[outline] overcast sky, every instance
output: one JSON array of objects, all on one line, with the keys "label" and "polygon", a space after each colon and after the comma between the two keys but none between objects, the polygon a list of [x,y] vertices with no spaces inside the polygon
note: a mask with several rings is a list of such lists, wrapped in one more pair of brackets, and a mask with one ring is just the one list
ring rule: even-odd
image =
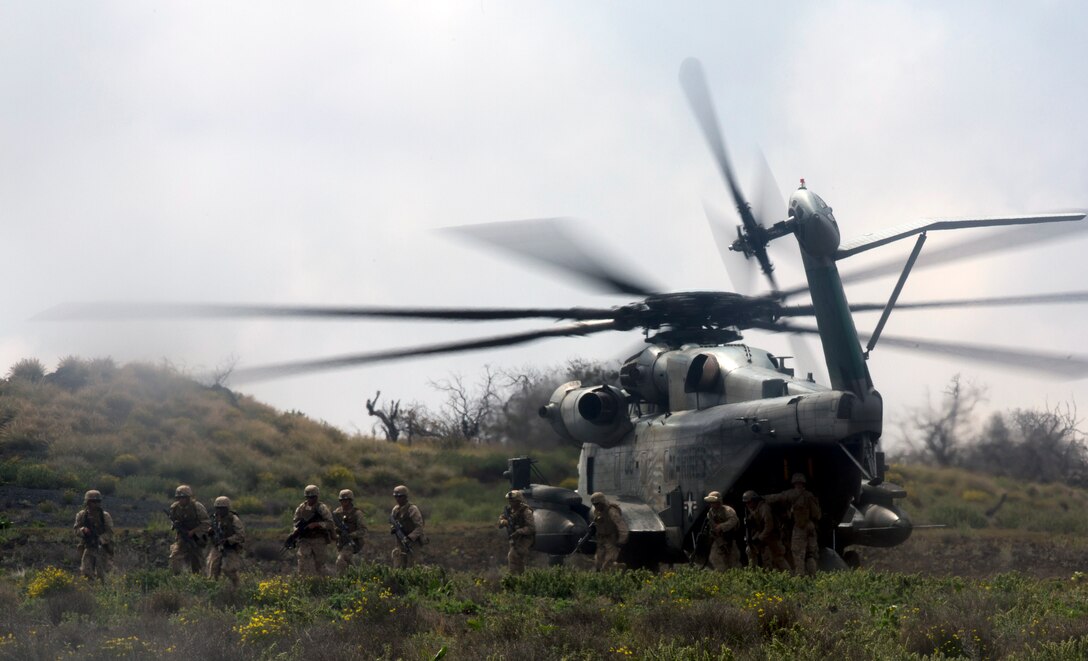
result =
[{"label": "overcast sky", "polygon": [[[671,289],[731,289],[704,218],[703,201],[727,210],[732,206],[677,82],[678,66],[689,55],[702,60],[741,182],[748,182],[758,144],[786,196],[801,177],[834,207],[844,238],[924,217],[1008,214],[1088,207],[1087,43],[1088,5],[1079,2],[513,3],[476,0],[471,2],[323,3],[68,2],[0,4],[0,210],[4,304],[0,308],[0,370],[31,356],[52,368],[63,355],[170,362],[195,372],[237,358],[239,366],[391,348],[545,326],[547,322],[477,325],[389,322],[42,323],[29,318],[56,303],[102,299],[316,304],[601,306],[628,302],[446,237],[436,228],[509,219],[568,215],[584,222],[586,240]],[[615,360],[638,344],[634,335],[558,340],[499,351],[435,358],[237,386],[280,409],[296,409],[349,430],[370,428],[363,401],[375,393],[435,403],[428,381],[457,373],[474,380],[484,366],[552,365],[574,357]],[[939,394],[955,373],[989,387],[991,408],[1038,407],[1088,398],[1085,381],[1063,381],[877,347],[869,366],[887,404],[886,438],[895,438],[906,409]],[[913,274],[901,300],[1085,289],[1085,237]],[[1084,305],[893,315],[886,333],[1086,354]],[[884,301],[895,281],[890,278],[847,290],[853,301]],[[787,250],[777,263],[782,284],[799,282],[800,272]],[[788,355],[784,338],[751,332],[748,342]],[[909,254],[910,241],[850,261]],[[871,330],[877,316],[858,317],[859,329]],[[951,239],[932,234],[927,249]]]}]

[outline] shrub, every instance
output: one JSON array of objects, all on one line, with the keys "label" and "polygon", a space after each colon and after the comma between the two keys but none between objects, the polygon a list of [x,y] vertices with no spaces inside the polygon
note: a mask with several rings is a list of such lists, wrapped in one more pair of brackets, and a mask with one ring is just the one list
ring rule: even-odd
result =
[{"label": "shrub", "polygon": [[21,381],[31,383],[39,383],[44,379],[45,373],[45,367],[38,359],[34,358],[23,359],[14,364],[8,371],[8,379],[12,381]]},{"label": "shrub", "polygon": [[134,454],[125,453],[116,456],[113,461],[113,469],[116,474],[123,477],[135,474],[140,470],[141,461]]}]

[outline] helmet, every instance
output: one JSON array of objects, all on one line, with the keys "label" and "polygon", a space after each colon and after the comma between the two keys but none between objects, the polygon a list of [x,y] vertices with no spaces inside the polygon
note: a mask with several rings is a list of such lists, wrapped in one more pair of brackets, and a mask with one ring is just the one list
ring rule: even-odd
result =
[{"label": "helmet", "polygon": [[712,491],[704,498],[704,502],[711,503],[717,503],[721,502],[721,496],[720,492],[716,491]]},{"label": "helmet", "polygon": [[191,487],[187,485],[179,485],[175,491],[175,498],[188,497],[193,497],[193,492]]},{"label": "helmet", "polygon": [[315,496],[319,496],[319,487],[311,484],[306,486],[304,490],[304,494],[306,497]]},{"label": "helmet", "polygon": [[746,503],[752,501],[761,499],[761,496],[756,492],[752,490],[747,490],[742,496],[742,501]]},{"label": "helmet", "polygon": [[594,505],[603,504],[607,504],[607,499],[604,493],[600,492],[596,492],[591,495],[590,502]]},{"label": "helmet", "polygon": [[409,491],[407,487],[403,485],[399,485],[394,488],[393,493],[393,497],[400,496],[408,497]]},{"label": "helmet", "polygon": [[520,490],[510,490],[506,495],[506,500],[513,502],[524,502],[524,496]]},{"label": "helmet", "polygon": [[338,499],[341,500],[354,500],[354,495],[352,491],[347,489],[344,489],[339,492]]},{"label": "helmet", "polygon": [[102,497],[100,491],[96,490],[90,490],[85,493],[85,502],[95,502],[93,501],[102,502]]},{"label": "helmet", "polygon": [[229,509],[231,506],[231,502],[229,498],[225,496],[220,496],[215,499],[214,504],[214,508],[224,508]]},{"label": "helmet", "polygon": [[803,473],[795,473],[790,480],[793,485],[798,483],[805,484],[807,481]]}]

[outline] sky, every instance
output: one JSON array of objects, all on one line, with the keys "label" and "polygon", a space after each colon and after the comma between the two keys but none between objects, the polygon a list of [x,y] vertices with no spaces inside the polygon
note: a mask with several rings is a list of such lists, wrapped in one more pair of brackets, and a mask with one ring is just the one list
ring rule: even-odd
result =
[{"label": "sky", "polygon": [[[4,305],[0,307],[0,373],[22,358],[37,357],[50,368],[67,355],[169,363],[194,374],[236,361],[243,366],[410,346],[548,326],[548,322],[487,323],[275,321],[43,322],[31,318],[58,303],[100,300],[361,305],[611,306],[630,301],[452,238],[440,228],[492,221],[559,216],[576,218],[588,245],[654,280],[665,290],[732,289],[708,229],[703,203],[728,211],[732,204],[677,81],[680,64],[687,56],[701,59],[741,184],[749,188],[760,149],[786,197],[801,177],[834,208],[844,239],[919,218],[1011,214],[1088,208],[1088,131],[1082,116],[1088,97],[1085,3],[893,2],[766,3],[474,2],[112,2],[0,3],[0,211]],[[613,334],[238,385],[236,389],[284,410],[297,410],[350,431],[371,429],[364,402],[375,394],[437,405],[442,397],[427,383],[459,374],[472,382],[484,368],[550,367],[574,358],[617,360],[638,346],[638,336]],[[1087,384],[878,347],[869,367],[886,403],[885,439],[899,438],[914,409],[937,399],[954,374],[986,387],[993,411],[1088,401]],[[1088,235],[969,260],[913,274],[900,300],[1041,293],[1083,289]],[[1083,305],[892,314],[888,334],[1087,354],[1082,345],[1088,314]],[[895,282],[893,277],[848,288],[851,301],[885,301]],[[775,256],[780,283],[801,282],[797,255],[788,248]],[[909,240],[848,260],[860,263],[909,254]],[[789,355],[784,337],[752,331],[746,342]],[[876,315],[857,316],[858,329],[872,330]],[[931,234],[927,248],[953,239]]]}]

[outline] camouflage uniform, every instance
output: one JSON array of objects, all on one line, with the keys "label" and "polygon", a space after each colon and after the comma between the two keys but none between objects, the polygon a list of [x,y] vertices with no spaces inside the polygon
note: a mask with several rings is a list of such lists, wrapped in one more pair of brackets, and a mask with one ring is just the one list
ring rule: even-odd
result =
[{"label": "camouflage uniform", "polygon": [[236,589],[239,584],[239,573],[242,567],[243,548],[245,543],[245,530],[244,525],[236,513],[230,510],[231,504],[227,497],[221,496],[215,500],[214,524],[218,527],[217,543],[212,546],[207,559],[207,577],[217,580],[222,572]]},{"label": "camouflage uniform", "polygon": [[303,522],[307,522],[299,534],[297,548],[297,563],[299,575],[313,575],[320,576],[325,575],[326,547],[331,541],[334,534],[334,525],[331,512],[327,506],[317,500],[319,493],[318,486],[308,485],[305,490],[306,500],[295,509],[293,520],[296,528]]},{"label": "camouflage uniform", "polygon": [[628,539],[628,528],[618,504],[610,503],[602,492],[596,492],[591,497],[591,502],[593,506],[593,524],[596,528],[596,551],[594,559],[595,568],[597,572],[618,568],[622,569],[623,565],[617,562],[620,551],[620,547],[626,544]]},{"label": "camouflage uniform", "polygon": [[180,529],[175,531],[175,540],[170,549],[169,563],[172,573],[181,573],[183,566],[188,565],[191,572],[195,574],[203,571],[205,564],[205,546],[210,529],[210,519],[206,509],[200,502],[193,500],[191,487],[180,485],[175,492],[175,501],[171,504],[169,514],[171,520]]},{"label": "camouflage uniform", "polygon": [[507,494],[508,510],[499,521],[499,526],[507,528],[509,533],[508,569],[511,574],[519,574],[523,573],[535,540],[535,522],[532,508],[527,505],[521,491],[513,490]]},{"label": "camouflage uniform", "polygon": [[816,560],[819,554],[816,525],[822,515],[818,499],[814,494],[806,489],[804,474],[795,474],[793,478],[794,489],[768,496],[766,500],[770,503],[785,503],[789,515],[793,522],[790,546],[794,573],[799,574],[816,575]]},{"label": "camouflage uniform", "polygon": [[[414,549],[427,542],[423,529],[424,523],[422,515],[418,507],[408,502],[408,488],[402,485],[394,489],[394,496],[397,500],[397,504],[392,509],[390,517],[391,521],[396,521],[401,527]],[[410,565],[414,552],[407,551],[398,540],[391,552],[393,568],[405,568]],[[391,525],[391,532],[395,534],[395,527]]]},{"label": "camouflage uniform", "polygon": [[765,568],[771,568],[786,571],[790,569],[785,557],[785,550],[779,537],[779,532],[771,505],[762,498],[753,492],[746,492],[745,499],[750,524],[752,552],[759,555],[759,564]]},{"label": "camouflage uniform", "polygon": [[739,555],[734,538],[734,532],[738,527],[740,522],[735,510],[731,507],[721,503],[721,496],[720,492],[712,491],[703,500],[711,504],[707,512],[707,520],[712,543],[709,552],[709,560],[712,568],[719,571],[740,566]]},{"label": "camouflage uniform", "polygon": [[[367,529],[362,512],[354,506],[353,500],[354,496],[351,491],[346,489],[341,491],[339,495],[340,505],[333,513],[338,533],[338,553],[336,561],[337,574],[343,574],[352,564],[353,556],[362,552],[364,541],[364,535]],[[342,524],[347,531],[346,538],[344,534],[340,528]]]},{"label": "camouflage uniform", "polygon": [[89,579],[97,578],[104,581],[109,570],[113,553],[113,524],[111,515],[101,508],[101,493],[95,490],[86,492],[84,509],[77,513],[74,525],[75,534],[81,539],[78,548],[81,552],[81,573],[84,578]]}]

